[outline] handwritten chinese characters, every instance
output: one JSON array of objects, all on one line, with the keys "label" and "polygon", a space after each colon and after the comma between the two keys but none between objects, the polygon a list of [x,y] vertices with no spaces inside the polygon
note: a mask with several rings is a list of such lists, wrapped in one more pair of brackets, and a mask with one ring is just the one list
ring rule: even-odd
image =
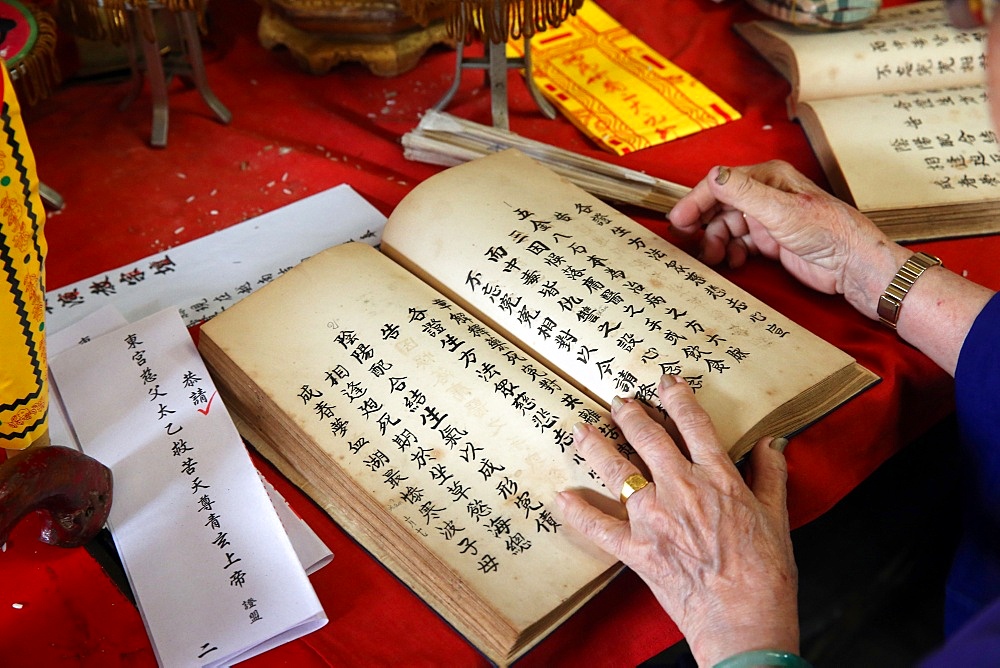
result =
[{"label": "handwritten chinese characters", "polygon": [[[47,311],[51,313],[56,309],[69,309],[82,306],[90,300],[110,299],[122,291],[137,288],[146,281],[166,276],[178,270],[178,266],[168,252],[156,258],[146,260],[144,264],[121,270],[115,278],[108,274],[91,279],[85,288],[77,285],[61,291],[53,291]],[[210,296],[204,296],[180,307],[181,315],[189,325],[200,324],[230,306],[241,298],[285,272],[292,267],[282,267],[273,272],[268,272],[234,285]],[[51,303],[52,295],[55,303]]]},{"label": "handwritten chinese characters", "polygon": [[416,534],[446,550],[481,575],[508,578],[531,564],[513,566],[516,561],[559,533],[562,526],[552,513],[553,479],[524,470],[521,457],[526,449],[543,469],[561,471],[555,479],[567,479],[565,469],[576,467],[596,481],[595,475],[572,450],[571,425],[581,420],[595,424],[612,438],[621,438],[602,412],[568,384],[443,298],[413,298],[402,303],[390,302],[378,312],[379,322],[342,313],[330,325],[329,349],[323,356],[330,364],[303,372],[300,384],[287,388],[297,396],[301,414],[307,414],[334,438],[334,447],[349,458],[384,502]]},{"label": "handwritten chinese characters", "polygon": [[[692,261],[655,242],[649,234],[621,224],[589,203],[574,202],[569,209],[543,212],[510,203],[507,237],[485,250],[482,260],[467,268],[465,288],[514,321],[518,338],[549,346],[575,377],[590,377],[619,396],[633,396],[658,409],[655,391],[659,378],[664,374],[682,375],[697,393],[714,376],[735,373],[741,365],[752,365],[762,336],[778,345],[790,331],[790,324],[774,322],[757,307],[751,307],[744,295],[709,279]],[[732,316],[724,320],[703,305],[709,302]],[[638,254],[646,260],[641,269],[627,261]]]},{"label": "handwritten chinese characters", "polygon": [[[223,515],[217,510],[212,488],[216,481],[204,479],[199,474],[198,455],[211,445],[207,443],[189,441],[184,433],[183,411],[178,416],[178,404],[186,403],[207,414],[214,392],[207,398],[202,385],[204,379],[193,371],[185,370],[179,379],[169,379],[186,391],[186,397],[164,388],[160,381],[160,372],[155,359],[155,352],[148,353],[138,335],[130,331],[122,340],[136,366],[136,372],[149,398],[149,414],[164,431],[164,448],[174,460],[179,484],[188,488],[192,496],[189,505],[178,512],[205,514],[200,520],[205,528],[203,539],[219,549],[219,558],[216,565],[231,587],[237,587],[247,592],[247,597],[241,601],[249,624],[260,621],[262,612],[252,594],[252,583],[248,583],[248,572],[239,564],[243,559],[233,541],[245,543],[249,536],[231,536],[224,522]],[[217,648],[208,643],[199,648],[198,659],[204,659]],[[223,489],[228,481],[217,481]]]},{"label": "handwritten chinese characters", "polygon": [[860,30],[858,34],[866,38],[870,59],[865,61],[870,64],[874,80],[898,88],[893,80],[914,80],[903,87],[910,89],[926,86],[920,80],[930,80],[929,87],[940,86],[940,78],[960,75],[982,79],[985,68],[984,48],[986,37],[986,28],[966,30],[956,29],[947,22],[943,6],[938,3],[922,3],[909,8],[897,10],[888,18],[882,15]]},{"label": "handwritten chinese characters", "polygon": [[901,158],[907,158],[924,172],[923,180],[944,191],[957,190],[980,192],[985,196],[995,196],[1000,190],[1000,152],[995,131],[988,121],[988,101],[985,89],[980,87],[945,89],[913,94],[900,94],[884,96],[885,115],[893,115],[898,134],[886,137],[884,141]]},{"label": "handwritten chinese characters", "polygon": [[53,375],[83,451],[111,467],[115,480],[115,503],[107,521],[159,659],[165,665],[229,665],[254,653],[254,648],[274,646],[280,636],[293,638],[321,625],[326,618],[244,446],[176,310],[169,309],[62,351],[52,361]]},{"label": "handwritten chinese characters", "polygon": [[385,217],[345,184],[324,191],[208,235],[137,260],[122,259],[125,264],[71,284],[57,287],[46,294],[47,328],[57,332],[103,307],[112,306],[132,321],[137,321],[166,306],[178,307],[187,326],[202,324],[316,252],[335,244],[355,239],[373,245],[379,242]]}]

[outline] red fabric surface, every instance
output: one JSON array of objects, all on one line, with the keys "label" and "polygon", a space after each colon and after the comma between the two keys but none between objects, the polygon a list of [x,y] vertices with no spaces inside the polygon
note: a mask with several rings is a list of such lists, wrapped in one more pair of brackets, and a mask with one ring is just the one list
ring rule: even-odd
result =
[{"label": "red fabric surface", "polygon": [[[258,6],[247,0],[216,0],[211,7],[206,49],[209,83],[234,116],[229,127],[217,123],[196,92],[176,81],[171,87],[169,145],[162,150],[149,149],[150,111],[148,94],[122,112],[116,108],[129,87],[123,82],[72,84],[24,114],[42,180],[66,197],[66,209],[49,219],[49,288],[55,288],[215,231],[345,181],[387,214],[414,184],[440,168],[404,160],[398,140],[447,89],[453,70],[453,53],[434,47],[411,73],[379,79],[357,64],[343,64],[324,77],[302,73],[285,51],[267,52],[256,41]],[[543,120],[517,78],[511,78],[511,126],[515,132],[691,186],[716,163],[741,164],[782,157],[822,183],[822,173],[800,128],[785,116],[788,84],[730,31],[732,21],[759,18],[742,3],[699,0],[640,2],[603,0],[600,4],[628,29],[710,87],[744,114],[740,121],[618,159],[597,149],[565,119]],[[825,512],[889,456],[951,411],[951,379],[888,330],[855,314],[842,300],[808,291],[768,261],[755,261],[743,271],[725,272],[731,279],[846,351],[884,378],[880,384],[793,439],[788,449],[791,522],[797,527]],[[84,550],[63,551],[39,544],[29,522],[17,528],[0,560],[0,666],[148,666],[156,664],[139,615]],[[323,629],[245,664],[252,666],[437,665],[476,666],[487,662],[464,640],[350,539],[321,511],[258,457],[259,467],[335,552],[334,562],[311,577],[331,621]],[[632,666],[679,640],[679,633],[635,575],[627,571],[529,654],[519,665]],[[921,243],[918,247],[941,256],[948,266],[995,289],[1000,287],[1000,237]],[[478,73],[467,73],[448,112],[489,125],[489,96]],[[636,210],[628,212],[648,227],[670,237],[662,216]]]}]

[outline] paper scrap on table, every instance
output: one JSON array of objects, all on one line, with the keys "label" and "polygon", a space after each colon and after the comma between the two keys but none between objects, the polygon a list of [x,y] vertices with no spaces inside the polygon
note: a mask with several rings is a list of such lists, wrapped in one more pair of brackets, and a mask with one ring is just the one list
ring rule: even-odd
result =
[{"label": "paper scrap on table", "polygon": [[[267,481],[263,480],[265,488],[280,519],[294,550],[307,574],[312,574],[332,561],[334,554],[306,522],[292,510],[282,495]],[[60,331],[47,336],[47,353],[53,357],[75,345],[83,345],[97,337],[124,326],[128,321],[112,306],[105,306]],[[58,387],[58,382],[50,372],[50,390],[49,431],[52,443],[82,450],[67,414]]]},{"label": "paper scrap on table", "polygon": [[[618,155],[657,145],[739,119],[740,113],[684,70],[675,65],[626,30],[591,0],[587,0],[578,11],[559,26],[536,34],[531,40],[531,62],[535,82],[543,94],[573,123],[603,148]],[[507,53],[523,57],[523,41],[510,40]]]},{"label": "paper scrap on table", "polygon": [[379,242],[386,217],[347,185],[340,185],[174,248],[47,292],[46,328],[49,333],[56,332],[105,305],[112,304],[131,322],[168,307],[177,307],[188,326],[205,321],[312,255],[331,246],[350,241],[361,241],[374,246]]},{"label": "paper scrap on table", "polygon": [[71,422],[84,452],[110,467],[114,476],[114,500],[108,523],[160,666],[224,666],[241,661],[315,630],[326,623],[327,617],[294,551],[249,456],[177,311],[168,309],[52,356],[50,365]]}]

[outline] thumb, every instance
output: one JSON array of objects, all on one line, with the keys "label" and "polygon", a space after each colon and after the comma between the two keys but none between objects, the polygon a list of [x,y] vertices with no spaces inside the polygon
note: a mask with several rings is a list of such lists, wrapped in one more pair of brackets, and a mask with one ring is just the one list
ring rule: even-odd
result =
[{"label": "thumb", "polygon": [[751,217],[770,232],[780,234],[783,226],[791,225],[800,218],[794,214],[801,206],[801,196],[795,191],[790,192],[784,188],[786,176],[777,172],[777,167],[769,163],[763,167],[770,169],[766,174],[768,181],[778,179],[780,187],[775,187],[758,179],[751,168],[734,168],[723,166],[717,167],[707,180],[710,190],[717,200]]},{"label": "thumb", "polygon": [[787,467],[785,458],[782,450],[787,441],[783,439],[765,439],[758,441],[751,454],[751,490],[760,502],[777,515],[783,515],[787,519]]}]

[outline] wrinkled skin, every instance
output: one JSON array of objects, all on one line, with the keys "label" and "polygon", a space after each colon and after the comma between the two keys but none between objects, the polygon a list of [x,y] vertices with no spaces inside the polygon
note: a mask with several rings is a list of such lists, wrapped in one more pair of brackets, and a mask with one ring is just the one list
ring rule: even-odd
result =
[{"label": "wrinkled skin", "polygon": [[[574,491],[564,492],[557,498],[566,521],[638,573],[685,635],[699,664],[709,665],[749,647],[798,651],[798,628],[796,600],[797,576],[789,533],[785,488],[786,474],[784,458],[767,437],[750,453],[751,486],[747,485],[721,445],[710,420],[685,382],[665,375],[658,388],[658,395],[680,434],[689,459],[674,440],[635,400],[615,400],[611,416],[648,468],[653,484],[635,492],[627,501],[628,520],[605,514]],[[626,477],[639,471],[597,430],[581,423],[574,429],[574,445],[611,490],[620,490]]]}]

